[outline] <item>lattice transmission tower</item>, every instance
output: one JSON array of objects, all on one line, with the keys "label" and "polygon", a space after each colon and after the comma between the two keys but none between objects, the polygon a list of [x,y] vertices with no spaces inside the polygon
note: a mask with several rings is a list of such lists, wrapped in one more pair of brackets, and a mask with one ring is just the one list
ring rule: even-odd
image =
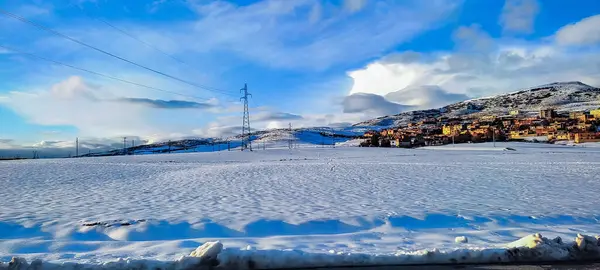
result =
[{"label": "lattice transmission tower", "polygon": [[243,86],[245,87],[240,90],[243,95],[240,99],[240,100],[244,102],[244,111],[242,131],[242,146],[241,151],[248,149],[252,151],[251,139],[250,120],[248,104],[248,97],[253,95],[248,93],[247,83]]}]

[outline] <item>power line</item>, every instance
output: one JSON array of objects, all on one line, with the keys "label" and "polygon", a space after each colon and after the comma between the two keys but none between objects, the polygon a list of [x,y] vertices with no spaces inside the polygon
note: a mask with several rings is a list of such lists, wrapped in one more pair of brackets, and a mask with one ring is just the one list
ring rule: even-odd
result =
[{"label": "power line", "polygon": [[196,96],[181,94],[176,92],[154,87],[134,82],[123,79],[109,75],[97,72],[83,68],[78,67],[51,59],[40,56],[22,51],[9,47],[0,44],[0,48],[6,49],[17,53],[41,60],[47,61],[55,64],[60,65],[99,76],[102,77],[118,81],[129,84],[154,90],[173,94],[181,96],[189,97],[197,99],[208,100],[204,98],[201,98]]},{"label": "power line", "polygon": [[185,65],[189,67],[191,67],[190,65],[178,58],[168,53],[154,45],[139,38],[116,26],[112,24],[107,21],[97,17],[92,17],[91,15],[87,15],[105,24],[111,28],[119,32],[124,35],[129,37],[143,44],[148,47],[153,49],[162,54],[172,59],[177,62]]},{"label": "power line", "polygon": [[111,28],[132,39],[137,41],[150,48],[151,48],[168,57],[179,63],[187,65],[188,67],[192,67],[191,66],[182,60],[168,53],[154,45],[139,38],[129,33],[123,29],[116,26],[101,18],[97,16],[91,15],[90,13],[83,9],[82,5],[77,5],[78,8],[86,15],[92,19],[99,21],[105,24]]},{"label": "power line", "polygon": [[227,95],[233,95],[235,94],[226,91],[194,83],[165,73],[142,65],[132,61],[109,52],[99,48],[70,37],[57,31],[40,24],[36,23],[18,15],[12,13],[0,8],[0,14],[13,18],[20,21],[31,25],[39,29],[46,31],[55,35],[69,40],[73,42],[110,56],[112,57],[144,69],[161,75],[172,79],[195,87],[201,89],[205,90],[219,93]]}]

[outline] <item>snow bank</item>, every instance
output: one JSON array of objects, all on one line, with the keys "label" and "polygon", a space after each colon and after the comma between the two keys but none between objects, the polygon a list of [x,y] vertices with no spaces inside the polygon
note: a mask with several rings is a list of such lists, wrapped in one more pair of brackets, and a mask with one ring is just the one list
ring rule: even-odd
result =
[{"label": "snow bank", "polygon": [[472,144],[457,144],[453,145],[430,146],[428,146],[419,148],[419,149],[434,150],[460,151],[504,151],[513,150],[515,149],[510,149],[506,147],[502,147],[500,146],[496,147],[484,145]]},{"label": "snow bank", "polygon": [[157,269],[170,270],[195,269],[199,270],[208,269],[212,269],[211,265],[201,264],[201,258],[191,257],[182,257],[178,260],[174,261],[138,260],[120,259],[116,261],[97,264],[62,263],[56,263],[46,262],[39,260],[35,260],[30,263],[28,263],[25,259],[13,257],[11,261],[7,263],[0,262],[0,270],[8,269],[13,270],[28,270],[32,269],[39,270],[100,270],[124,269],[131,270]]},{"label": "snow bank", "polygon": [[531,136],[527,137],[523,137],[523,140],[529,142],[546,142],[548,141],[548,137],[546,136]]},{"label": "snow bank", "polygon": [[121,260],[100,264],[86,264],[66,263],[58,264],[43,262],[39,260],[34,261],[30,264],[22,258],[14,258],[8,263],[0,263],[0,269],[35,269],[39,270],[48,269],[168,269],[176,270],[181,269],[209,269],[216,266],[220,269],[268,269],[289,268],[361,266],[392,265],[460,264],[530,263],[539,262],[557,262],[600,259],[600,236],[595,237],[578,234],[574,242],[564,243],[560,237],[549,239],[544,237],[540,234],[536,233],[507,244],[500,248],[476,249],[460,249],[441,251],[436,249],[411,252],[398,252],[394,254],[356,254],[331,251],[327,253],[310,253],[294,250],[263,250],[241,249],[223,249],[223,245],[219,242],[208,242],[198,248],[189,256],[181,257],[178,261],[166,262],[146,260]]},{"label": "snow bank", "polygon": [[557,141],[553,143],[557,145],[571,146],[582,147],[600,148],[600,142],[590,142],[580,143],[578,144],[573,141]]},{"label": "snow bank", "polygon": [[514,242],[508,244],[503,248],[479,249],[460,249],[441,251],[436,249],[411,252],[400,252],[393,254],[371,255],[366,254],[336,253],[332,251],[328,254],[307,253],[299,251],[288,250],[290,251],[260,250],[255,251],[225,250],[219,256],[220,265],[227,267],[233,267],[237,269],[250,269],[254,268],[265,269],[305,267],[360,266],[393,265],[457,264],[484,264],[507,263],[557,262],[600,259],[600,243],[598,237],[578,235],[574,242],[568,243],[563,243],[560,237],[550,240],[537,233],[522,238]]},{"label": "snow bank", "polygon": [[363,139],[353,139],[343,142],[336,142],[335,145],[337,147],[357,147],[361,144],[360,143],[364,141]]}]

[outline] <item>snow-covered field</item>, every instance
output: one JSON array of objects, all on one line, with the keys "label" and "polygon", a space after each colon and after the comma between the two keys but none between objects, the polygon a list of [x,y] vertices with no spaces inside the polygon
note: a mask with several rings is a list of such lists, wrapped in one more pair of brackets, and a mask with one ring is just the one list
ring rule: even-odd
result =
[{"label": "snow-covered field", "polygon": [[[399,256],[429,256],[423,250],[436,248],[458,256],[491,256],[508,243],[535,232],[551,238],[558,236],[570,241],[579,233],[593,235],[600,234],[600,148],[524,143],[497,143],[496,149],[490,144],[463,144],[451,151],[438,151],[445,148],[407,149],[359,148],[350,147],[219,152],[0,162],[0,260],[7,263],[13,256],[57,262],[99,263],[125,258],[173,261],[208,241],[220,240],[229,252],[222,256],[245,256],[240,254],[297,258],[309,252],[330,263],[335,254],[344,254],[346,262],[368,259],[375,263],[387,262]],[[517,151],[496,151],[509,147]],[[462,235],[468,242],[456,241]]]}]

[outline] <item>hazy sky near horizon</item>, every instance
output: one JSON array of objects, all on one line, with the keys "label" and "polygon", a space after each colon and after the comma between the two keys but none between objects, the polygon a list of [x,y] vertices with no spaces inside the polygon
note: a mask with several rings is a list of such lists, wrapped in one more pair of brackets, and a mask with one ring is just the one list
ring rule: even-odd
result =
[{"label": "hazy sky near horizon", "polygon": [[[286,127],[290,122],[297,127],[330,125],[339,126],[408,109],[434,108],[469,98],[491,95],[557,81],[579,81],[600,87],[600,3],[595,0],[488,0],[400,0],[396,1],[362,0],[289,0],[255,1],[156,0],[142,1],[94,0],[5,0],[0,3],[0,149],[27,147],[52,148],[72,147],[75,137],[85,138],[91,148],[118,143],[123,135],[143,142],[188,137],[218,137],[241,133],[240,89],[248,83],[253,129]],[[61,65],[57,62],[150,87],[146,88]],[[9,16],[4,11],[52,30],[48,31]],[[81,44],[77,40],[122,58],[118,59]],[[52,33],[68,36],[76,41]]]}]

